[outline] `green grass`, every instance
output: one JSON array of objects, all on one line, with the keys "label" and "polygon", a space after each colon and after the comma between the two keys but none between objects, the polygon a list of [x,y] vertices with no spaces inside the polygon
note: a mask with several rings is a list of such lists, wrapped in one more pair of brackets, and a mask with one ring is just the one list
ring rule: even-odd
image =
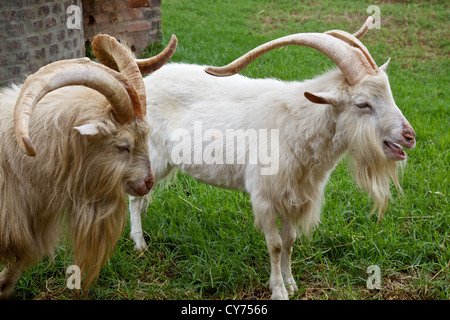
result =
[{"label": "green grass", "polygon": [[[350,177],[345,161],[339,164],[327,184],[321,223],[310,240],[302,238],[297,240],[293,254],[293,271],[300,290],[292,299],[450,299],[450,219],[448,207],[449,183],[449,54],[449,5],[442,1],[408,3],[380,1],[376,3],[381,9],[381,29],[371,31],[362,39],[379,65],[392,58],[388,71],[392,90],[397,104],[416,131],[417,147],[407,151],[409,159],[401,177],[403,196],[394,190],[385,218],[381,222],[369,215],[373,205],[367,195],[359,190]],[[109,263],[103,267],[98,282],[83,297],[66,288],[65,270],[73,262],[63,240],[53,262],[45,260],[24,273],[17,284],[14,299],[225,299],[270,298],[268,283],[270,268],[268,255],[262,234],[254,229],[250,200],[245,193],[219,189],[200,183],[179,173],[176,180],[156,187],[153,193],[153,204],[142,221],[149,249],[143,253],[133,253],[128,224]],[[168,41],[173,32],[179,39],[178,48],[172,60],[200,64],[223,65],[263,42],[292,33],[303,32],[322,32],[333,28],[355,32],[367,17],[366,8],[373,3],[365,1],[230,1],[170,0],[162,3],[162,42],[151,46],[145,55],[156,54]],[[308,48],[285,47],[266,54],[243,71],[244,75],[261,78],[274,77],[285,80],[303,80],[320,74],[334,65],[322,54]],[[377,264],[381,270],[381,290],[368,290],[366,268]]]}]

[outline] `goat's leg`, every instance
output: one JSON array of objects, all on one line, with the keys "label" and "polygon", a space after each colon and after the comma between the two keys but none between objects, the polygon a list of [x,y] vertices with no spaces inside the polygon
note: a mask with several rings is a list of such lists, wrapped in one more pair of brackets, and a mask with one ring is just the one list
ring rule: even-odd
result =
[{"label": "goat's leg", "polygon": [[281,272],[280,261],[282,246],[282,240],[279,233],[277,221],[277,215],[269,210],[259,209],[257,206],[254,210],[255,217],[265,237],[267,247],[269,252],[271,265],[270,286],[272,293],[271,299],[276,300],[288,299],[288,293],[285,286]]},{"label": "goat's leg", "polygon": [[12,294],[14,290],[16,284],[24,268],[24,264],[20,262],[12,263],[6,265],[0,273],[0,300],[8,299]]},{"label": "goat's leg", "polygon": [[147,196],[139,197],[129,196],[129,202],[130,218],[131,228],[130,235],[135,244],[134,250],[139,252],[145,250],[147,247],[147,245],[143,235],[142,225],[141,218],[142,216],[147,210],[149,202],[148,195]]},{"label": "goat's leg", "polygon": [[281,271],[286,287],[288,294],[291,295],[298,291],[298,288],[295,281],[291,271],[291,260],[292,248],[296,238],[297,232],[295,227],[290,220],[282,217],[281,219],[281,236],[282,240],[281,263]]}]

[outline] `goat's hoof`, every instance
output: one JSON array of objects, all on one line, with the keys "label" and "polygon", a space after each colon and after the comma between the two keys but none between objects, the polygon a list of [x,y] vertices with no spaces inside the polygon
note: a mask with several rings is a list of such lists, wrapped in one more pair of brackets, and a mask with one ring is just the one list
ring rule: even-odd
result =
[{"label": "goat's hoof", "polygon": [[271,301],[272,300],[289,300],[289,298],[288,291],[284,288],[274,288],[272,291]]},{"label": "goat's hoof", "polygon": [[142,252],[146,250],[148,246],[144,243],[145,244],[135,244],[134,248],[133,249],[134,252]]},{"label": "goat's hoof", "polygon": [[139,239],[133,239],[133,240],[135,243],[135,245],[133,249],[134,252],[141,252],[147,249],[148,246],[143,238]]},{"label": "goat's hoof", "polygon": [[286,286],[286,289],[289,296],[293,296],[297,291],[298,293],[298,288],[296,284],[294,283],[295,284],[290,284]]}]

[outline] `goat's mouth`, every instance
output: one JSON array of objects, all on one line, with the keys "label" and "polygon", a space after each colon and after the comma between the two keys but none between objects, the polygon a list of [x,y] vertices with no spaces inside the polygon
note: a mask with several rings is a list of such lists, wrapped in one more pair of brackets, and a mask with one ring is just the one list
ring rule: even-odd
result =
[{"label": "goat's mouth", "polygon": [[139,196],[143,196],[149,193],[150,191],[151,190],[145,187],[136,188],[135,186],[128,184],[126,186],[126,193],[132,196],[138,197]]},{"label": "goat's mouth", "polygon": [[402,147],[398,144],[391,141],[384,140],[383,150],[387,158],[394,161],[400,161],[405,160],[407,156]]},{"label": "goat's mouth", "polygon": [[132,196],[143,196],[149,193],[152,188],[154,184],[154,178],[152,174],[151,175],[144,179],[139,180],[134,182],[130,182],[126,184],[126,190],[125,188],[126,193],[127,193]]}]

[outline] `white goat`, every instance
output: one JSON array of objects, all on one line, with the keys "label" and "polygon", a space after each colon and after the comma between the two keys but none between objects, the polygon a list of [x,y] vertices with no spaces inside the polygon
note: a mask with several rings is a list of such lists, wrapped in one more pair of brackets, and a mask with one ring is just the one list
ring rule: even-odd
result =
[{"label": "white goat", "polygon": [[[0,90],[0,132],[1,140],[0,163],[0,263],[5,265],[0,274],[0,299],[8,298],[13,292],[15,285],[23,270],[40,260],[45,255],[52,255],[56,243],[63,230],[62,223],[63,217],[67,224],[74,251],[74,263],[79,266],[84,277],[83,288],[88,289],[98,275],[100,269],[111,254],[121,234],[127,218],[126,194],[142,196],[149,192],[154,183],[148,151],[148,123],[144,116],[146,110],[144,85],[140,71],[130,51],[108,35],[98,35],[92,45],[121,72],[116,71],[87,59],[62,60],[45,66],[26,80],[22,87],[14,86]],[[166,53],[138,63],[141,69],[148,71],[165,63],[171,57]],[[172,53],[177,43],[172,41],[170,45]],[[38,153],[30,139],[30,135],[36,144]]]},{"label": "white goat", "polygon": [[[269,50],[291,44],[313,47],[326,55],[339,67],[313,79],[300,82],[284,82],[272,79],[251,79],[238,75],[220,79],[206,74],[203,66],[182,64],[169,64],[144,79],[151,127],[149,139],[151,160],[156,182],[160,181],[176,168],[200,181],[216,186],[249,192],[256,225],[264,233],[271,260],[270,285],[273,299],[285,299],[298,290],[290,266],[292,247],[298,233],[297,227],[300,222],[302,232],[308,235],[319,222],[324,188],[331,173],[341,158],[348,153],[352,163],[352,172],[357,183],[371,195],[380,214],[384,214],[388,203],[390,178],[399,187],[397,177],[397,161],[406,160],[406,155],[401,147],[413,148],[415,144],[415,133],[393,100],[386,72],[388,63],[378,68],[368,51],[358,39],[364,35],[372,21],[370,17],[364,26],[354,35],[338,30],[321,33],[296,34],[274,40],[255,49],[223,68],[206,68],[208,73],[218,76],[227,76],[237,73],[252,61]],[[226,153],[234,139],[217,144],[229,129],[247,132],[259,130],[272,130],[279,138],[261,143],[253,137],[246,140],[238,155]],[[147,246],[142,235],[140,216],[147,208],[147,198],[131,197],[131,235],[136,244],[135,249],[141,250]],[[252,145],[256,140],[259,147],[279,154],[271,165],[272,173],[263,175],[261,169],[267,168],[268,162],[249,163]],[[281,236],[278,228],[277,219],[281,221]],[[204,157],[199,163],[196,152]],[[223,159],[235,159],[231,163]]]}]

